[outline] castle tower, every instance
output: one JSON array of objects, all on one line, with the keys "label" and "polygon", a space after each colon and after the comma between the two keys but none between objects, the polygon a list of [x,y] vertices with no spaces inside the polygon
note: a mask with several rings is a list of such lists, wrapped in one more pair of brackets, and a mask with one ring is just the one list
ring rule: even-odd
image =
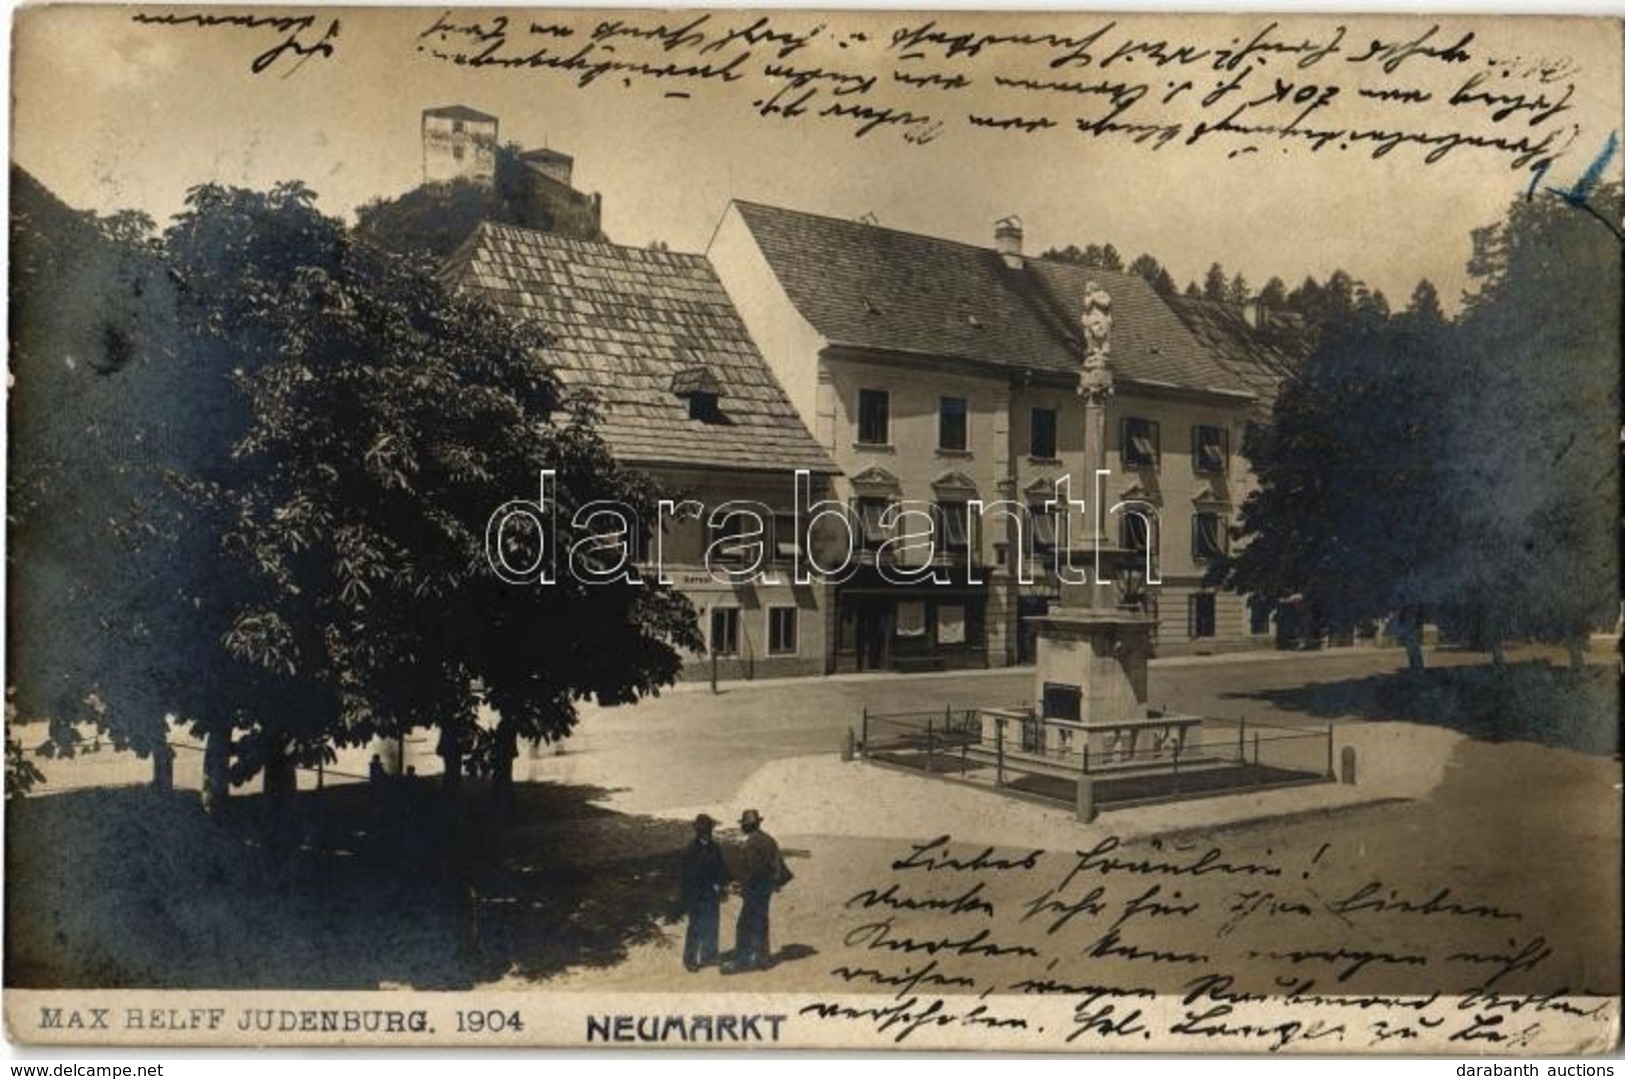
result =
[{"label": "castle tower", "polygon": [[555,150],[545,148],[522,152],[520,157],[529,167],[536,170],[565,187],[572,187],[573,160],[571,156]]},{"label": "castle tower", "polygon": [[462,179],[470,179],[488,186],[494,182],[499,118],[462,105],[453,105],[427,109],[422,112],[423,183],[442,183]]}]

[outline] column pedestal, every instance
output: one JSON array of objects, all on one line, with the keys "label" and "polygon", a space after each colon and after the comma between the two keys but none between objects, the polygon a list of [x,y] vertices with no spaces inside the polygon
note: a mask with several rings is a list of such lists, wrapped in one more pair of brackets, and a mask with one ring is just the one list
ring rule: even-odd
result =
[{"label": "column pedestal", "polygon": [[1142,614],[1114,609],[1061,607],[1031,620],[1037,629],[1036,700],[1041,701],[1045,684],[1056,684],[1078,688],[1081,699],[1079,721],[1089,725],[1147,718],[1148,665],[1152,619]]}]

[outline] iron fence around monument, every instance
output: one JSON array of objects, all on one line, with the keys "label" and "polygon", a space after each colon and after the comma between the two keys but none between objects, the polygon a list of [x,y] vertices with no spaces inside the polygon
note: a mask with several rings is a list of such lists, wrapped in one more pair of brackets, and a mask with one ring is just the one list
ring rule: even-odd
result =
[{"label": "iron fence around monument", "polygon": [[1155,709],[1141,725],[1146,737],[1104,739],[1081,724],[1043,723],[1030,707],[1010,709],[948,707],[926,711],[879,713],[864,709],[857,747],[862,758],[871,763],[1059,805],[1075,806],[1080,778],[1090,779],[1095,805],[1107,809],[1335,780],[1333,727],[1303,726],[1230,717],[1189,717]]}]

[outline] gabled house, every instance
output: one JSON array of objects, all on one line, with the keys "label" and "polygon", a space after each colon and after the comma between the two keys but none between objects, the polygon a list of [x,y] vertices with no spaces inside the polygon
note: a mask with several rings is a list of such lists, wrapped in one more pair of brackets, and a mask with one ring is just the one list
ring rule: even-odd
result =
[{"label": "gabled house", "polygon": [[[1206,564],[1226,547],[1246,468],[1239,451],[1261,389],[1218,358],[1164,299],[1136,276],[1026,257],[1019,220],[998,221],[991,248],[750,202],[736,201],[726,210],[707,253],[755,340],[817,440],[842,472],[835,488],[865,522],[864,542],[878,554],[905,524],[883,517],[886,506],[925,505],[947,520],[972,500],[1038,511],[1019,531],[1015,513],[988,513],[962,531],[941,530],[961,551],[945,581],[899,585],[873,567],[836,587],[835,669],[1002,665],[1031,658],[1023,617],[1045,612],[1059,597],[1054,562],[1070,552],[1076,565],[1091,565],[1094,521],[1079,513],[1045,518],[1044,505],[1068,477],[1071,498],[1095,501],[1082,459],[1082,407],[1076,391],[1083,350],[1080,323],[1085,285],[1093,280],[1110,294],[1113,313],[1110,347],[1116,390],[1108,405],[1106,505],[1139,498],[1155,507],[1154,515],[1110,514],[1100,528],[1107,549],[1150,550],[1156,586],[1125,585],[1125,597],[1156,613],[1158,652],[1172,654],[1269,644],[1268,628],[1249,621],[1245,599],[1202,586]],[[1041,565],[1031,584],[1016,572],[1017,549]]]},{"label": "gabled house", "polygon": [[[483,223],[446,264],[444,276],[457,287],[480,294],[513,317],[539,323],[554,338],[548,359],[566,385],[589,388],[600,398],[600,431],[619,460],[661,480],[673,502],[692,499],[707,512],[667,518],[659,535],[646,537],[645,562],[658,550],[662,569],[696,606],[708,654],[690,657],[684,676],[708,677],[713,665],[721,679],[826,673],[830,614],[821,584],[796,585],[788,566],[805,542],[794,524],[795,472],[809,472],[812,500],[825,498],[836,467],[806,430],[705,257],[580,240],[513,226]],[[711,571],[735,556],[726,533],[733,519],[709,526],[708,511],[733,500],[749,500],[767,507],[766,571],[735,583]]]}]

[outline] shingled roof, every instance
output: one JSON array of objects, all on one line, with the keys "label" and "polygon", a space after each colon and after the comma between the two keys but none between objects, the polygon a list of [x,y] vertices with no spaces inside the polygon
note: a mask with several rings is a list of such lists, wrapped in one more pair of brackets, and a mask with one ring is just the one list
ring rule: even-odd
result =
[{"label": "shingled roof", "polygon": [[[594,390],[604,403],[601,432],[617,456],[628,462],[757,470],[807,469],[825,474],[838,471],[807,430],[765,362],[705,257],[566,238],[530,229],[485,222],[448,261],[443,275],[454,285],[482,295],[512,316],[541,324],[556,341],[548,356],[564,383]],[[691,419],[686,399],[674,391],[674,376],[704,366],[724,394],[717,418]]]},{"label": "shingled roof", "polygon": [[1281,384],[1295,372],[1314,347],[1314,334],[1298,320],[1281,317],[1266,318],[1264,326],[1254,326],[1242,311],[1228,303],[1199,297],[1175,296],[1167,298],[1167,303],[1216,360],[1230,370],[1253,391],[1256,397],[1254,410],[1259,419],[1268,419]]},{"label": "shingled roof", "polygon": [[1080,362],[1082,346],[1076,331],[1085,283],[1094,279],[1112,295],[1114,313],[1111,352],[1115,374],[1121,382],[1173,386],[1241,396],[1251,395],[1250,387],[1211,356],[1148,284],[1134,275],[1030,258],[1019,268],[1011,268],[995,250],[949,240],[739,200],[734,204],[793,305],[830,344],[949,357],[1032,371],[1072,371]]}]

